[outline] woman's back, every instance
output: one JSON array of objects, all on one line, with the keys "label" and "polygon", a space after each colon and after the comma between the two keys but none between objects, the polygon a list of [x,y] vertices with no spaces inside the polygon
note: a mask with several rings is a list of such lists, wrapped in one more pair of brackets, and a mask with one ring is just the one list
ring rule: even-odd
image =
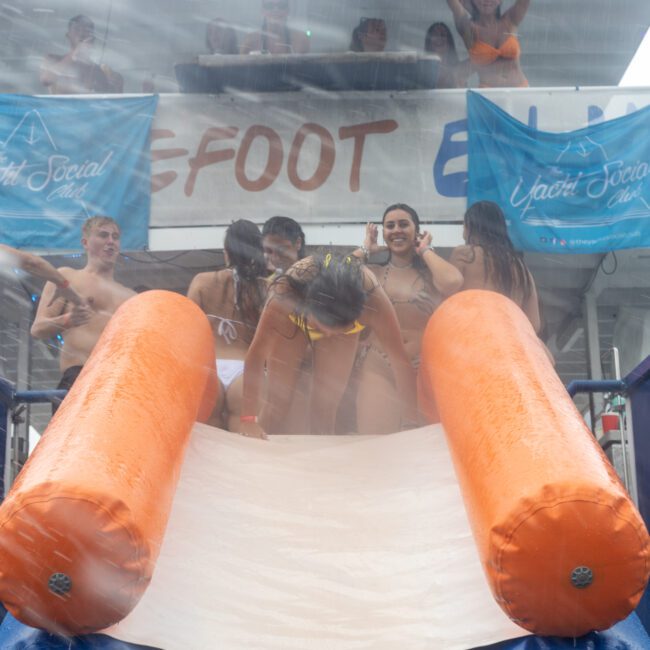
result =
[{"label": "woman's back", "polygon": [[[522,308],[537,332],[541,326],[537,293],[533,277],[521,259],[517,257],[512,260],[510,265],[512,281],[510,288],[504,287],[489,257],[486,264],[486,254],[482,245],[461,245],[452,251],[450,262],[460,270],[463,275],[464,281],[462,289],[479,289],[495,291],[507,296]],[[527,281],[523,283],[519,279],[514,267],[515,263],[519,266]]]},{"label": "woman's back", "polygon": [[239,278],[235,270],[229,268],[218,271],[198,274],[192,282],[188,296],[198,304],[207,315],[213,330],[217,357],[223,359],[243,359],[253,338],[260,312],[253,307],[247,309],[247,305],[251,300],[248,294],[259,295],[259,310],[261,308],[266,290],[266,280],[260,277],[255,281],[245,281]]}]

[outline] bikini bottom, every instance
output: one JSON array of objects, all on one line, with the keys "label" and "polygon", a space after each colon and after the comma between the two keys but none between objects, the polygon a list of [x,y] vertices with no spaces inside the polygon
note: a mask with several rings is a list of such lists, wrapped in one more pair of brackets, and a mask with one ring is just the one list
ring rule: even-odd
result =
[{"label": "bikini bottom", "polygon": [[234,380],[244,373],[244,360],[230,359],[217,359],[217,374],[226,391]]}]

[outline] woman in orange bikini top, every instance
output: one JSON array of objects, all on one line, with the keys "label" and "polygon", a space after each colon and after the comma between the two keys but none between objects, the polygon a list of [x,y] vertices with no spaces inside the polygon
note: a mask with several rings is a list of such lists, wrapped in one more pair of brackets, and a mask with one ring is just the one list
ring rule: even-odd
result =
[{"label": "woman in orange bikini top", "polygon": [[516,32],[530,5],[530,0],[516,0],[512,6],[502,14],[501,9],[502,0],[447,0],[454,17],[456,28],[463,39],[469,53],[471,61],[479,76],[479,87],[528,87],[528,82],[521,69],[519,61],[521,51]]}]

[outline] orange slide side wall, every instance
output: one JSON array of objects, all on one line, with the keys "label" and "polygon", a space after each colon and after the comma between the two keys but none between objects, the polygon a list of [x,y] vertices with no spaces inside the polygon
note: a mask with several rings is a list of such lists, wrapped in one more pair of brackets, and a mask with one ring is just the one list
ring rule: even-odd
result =
[{"label": "orange slide side wall", "polygon": [[[197,416],[206,417],[216,397],[213,339],[209,323],[199,308],[185,297],[166,291],[149,291],[127,301],[112,318],[79,377],[26,464],[0,510],[0,599],[16,617],[26,624],[66,634],[81,634],[101,629],[122,619],[137,603],[150,580],[166,526],[190,431]],[[47,585],[54,574],[62,574],[70,579],[68,592],[64,577],[57,596]]]},{"label": "orange slide side wall", "polygon": [[[513,302],[495,292],[465,291],[445,301],[429,322],[423,342],[420,384],[421,396],[429,389],[428,400],[434,399],[444,428],[483,567],[495,599],[512,620],[531,632],[544,635],[577,636],[592,630],[606,629],[633,611],[645,588],[649,572],[648,535],[643,521],[556,374],[527,318]],[[594,578],[589,586],[578,588],[571,583],[573,571],[585,576],[587,567]]]}]

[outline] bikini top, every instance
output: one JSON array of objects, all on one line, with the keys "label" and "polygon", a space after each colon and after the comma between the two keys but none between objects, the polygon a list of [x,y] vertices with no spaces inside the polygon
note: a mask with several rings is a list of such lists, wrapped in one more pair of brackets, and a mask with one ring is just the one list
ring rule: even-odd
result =
[{"label": "bikini top", "polygon": [[[219,321],[217,332],[225,341],[227,345],[230,345],[238,339],[239,335],[236,325],[239,325],[250,330],[256,329],[248,324],[233,318],[222,317],[214,314],[208,314],[208,318],[215,319]],[[237,299],[239,285],[241,281],[236,269],[232,268],[232,274],[234,289],[234,297],[233,314],[239,312],[239,305]]]},{"label": "bikini top", "polygon": [[[383,274],[378,279],[388,298],[396,309],[396,313],[402,329],[417,328],[425,325],[431,315],[443,300],[431,283],[427,283],[419,272],[410,284],[394,284],[388,286],[392,268],[390,262],[385,265]],[[412,305],[413,309],[409,310],[404,308]]]},{"label": "bikini top", "polygon": [[[290,314],[289,318],[293,323],[297,325],[299,329],[303,331],[307,337],[312,342],[322,339],[325,335],[317,329],[313,328],[308,325],[304,316],[300,315]],[[350,335],[358,333],[365,329],[365,326],[356,320],[351,328],[341,334],[346,335]]]},{"label": "bikini top", "polygon": [[488,65],[494,62],[499,58],[515,60],[519,58],[521,51],[519,41],[515,35],[511,33],[497,49],[489,44],[475,38],[472,46],[469,50],[469,54],[471,62],[477,65]]}]

